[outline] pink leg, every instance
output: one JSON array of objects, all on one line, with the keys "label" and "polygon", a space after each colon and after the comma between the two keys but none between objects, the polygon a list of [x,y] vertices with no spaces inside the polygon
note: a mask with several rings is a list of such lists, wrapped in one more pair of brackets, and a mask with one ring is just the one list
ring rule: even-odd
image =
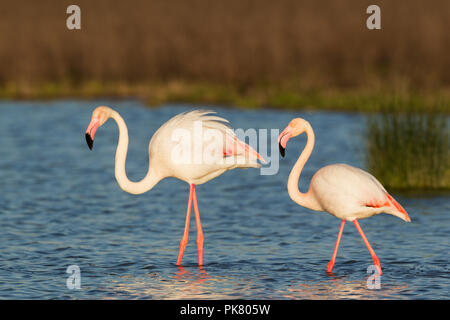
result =
[{"label": "pink leg", "polygon": [[380,263],[379,259],[376,255],[369,242],[363,232],[357,220],[355,219],[353,222],[355,225],[360,234],[368,249],[372,257],[374,265],[377,267],[380,276],[381,274],[382,276],[382,272]]},{"label": "pink leg", "polygon": [[190,188],[188,204],[186,218],[184,234],[182,239],[180,243],[179,253],[177,261],[176,265],[177,263],[178,267],[181,263],[182,259],[186,246],[188,242],[189,228],[190,216],[192,204],[193,195],[195,191],[193,188],[193,185],[191,185]]},{"label": "pink leg", "polygon": [[192,185],[193,191],[193,198],[195,215],[197,231],[197,237],[198,257],[198,262],[199,266],[203,266],[203,246],[204,238],[202,230],[199,211],[198,207],[196,193],[195,186],[194,184]]},{"label": "pink leg", "polygon": [[345,220],[342,220],[342,221],[338,235],[334,250],[331,259],[327,265],[327,272],[330,272],[331,274],[334,265],[337,254],[340,241],[344,227],[345,223]]}]

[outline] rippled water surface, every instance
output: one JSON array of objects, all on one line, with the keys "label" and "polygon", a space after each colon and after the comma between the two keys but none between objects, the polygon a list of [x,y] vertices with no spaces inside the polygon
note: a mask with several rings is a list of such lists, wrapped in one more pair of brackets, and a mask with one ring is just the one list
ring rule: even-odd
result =
[{"label": "rippled water surface", "polygon": [[[149,140],[157,128],[175,114],[193,108],[189,106],[168,106],[148,109],[136,101],[98,101],[92,102],[60,101],[51,103],[0,102],[0,299],[125,299],[134,298],[157,299],[197,298],[206,299],[319,299],[340,298],[449,299],[450,284],[449,264],[450,205],[447,195],[408,196],[393,194],[410,214],[413,222],[408,224],[390,215],[380,215],[359,222],[381,261],[384,272],[379,290],[367,290],[367,268],[371,263],[370,255],[354,226],[347,222],[333,275],[326,274],[325,270],[333,249],[340,223],[336,218],[326,213],[310,211],[293,203],[286,192],[288,174],[306,140],[304,136],[291,140],[277,175],[260,175],[259,169],[235,170],[196,188],[205,238],[204,268],[198,269],[195,222],[192,216],[189,241],[181,268],[175,265],[180,240],[183,234],[189,185],[174,179],[165,179],[148,193],[136,196],[121,191],[114,178],[114,156],[118,132],[112,120],[98,131],[93,152],[86,147],[84,136],[94,106],[105,103],[114,106],[123,116],[129,127],[130,141],[127,169],[130,180],[140,180],[147,171],[147,148]],[[309,120],[316,132],[316,147],[301,177],[301,189],[305,190],[313,173],[322,166],[340,161],[364,168],[364,141],[365,119],[362,115],[345,113],[256,111],[214,108],[236,128],[284,128],[291,118],[300,116]],[[66,286],[68,265],[79,265],[81,272],[81,290],[69,290]],[[273,149],[273,156],[278,157],[278,149]]]}]

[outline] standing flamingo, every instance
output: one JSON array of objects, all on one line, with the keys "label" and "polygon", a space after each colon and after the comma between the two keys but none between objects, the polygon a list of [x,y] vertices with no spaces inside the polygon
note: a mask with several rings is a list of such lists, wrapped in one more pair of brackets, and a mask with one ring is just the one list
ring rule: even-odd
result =
[{"label": "standing flamingo", "polygon": [[[140,182],[131,182],[126,175],[125,165],[129,141],[127,127],[122,117],[114,110],[105,106],[99,106],[93,112],[91,120],[85,135],[88,146],[92,150],[94,138],[98,128],[111,118],[117,123],[119,131],[119,139],[115,159],[115,176],[119,185],[123,190],[132,194],[141,194],[150,190],[162,179],[168,177],[175,177],[188,183],[190,187],[184,234],[180,243],[177,265],[180,265],[188,240],[191,207],[193,201],[197,231],[198,265],[203,266],[203,243],[204,239],[201,224],[196,195],[195,185],[202,184],[222,174],[226,171],[236,168],[260,167],[256,159],[266,162],[254,149],[238,139],[231,129],[226,124],[228,120],[210,114],[214,112],[196,110],[178,115],[172,118],[160,127],[153,136],[149,144],[149,167],[146,175]],[[203,161],[202,154],[200,156],[200,161],[180,161],[179,155],[183,156],[201,152],[208,152],[209,161]],[[222,136],[218,139],[205,139],[196,132],[200,123],[203,129],[211,130]]]},{"label": "standing flamingo", "polygon": [[387,192],[378,180],[370,174],[358,168],[343,164],[335,164],[326,166],[317,171],[312,178],[308,192],[304,193],[300,192],[298,185],[301,172],[313,149],[315,139],[313,130],[310,123],[300,117],[292,120],[289,124],[280,134],[278,139],[280,153],[284,158],[286,145],[289,139],[306,132],[307,142],[305,147],[290,173],[287,186],[290,198],[299,205],[317,211],[325,211],[342,220],[332,257],[327,266],[327,272],[331,272],[334,265],[345,221],[352,221],[358,230],[370,253],[380,276],[382,273],[380,262],[356,219],[367,218],[382,212],[396,216],[407,222],[411,221],[407,213],[399,203],[391,196]]}]

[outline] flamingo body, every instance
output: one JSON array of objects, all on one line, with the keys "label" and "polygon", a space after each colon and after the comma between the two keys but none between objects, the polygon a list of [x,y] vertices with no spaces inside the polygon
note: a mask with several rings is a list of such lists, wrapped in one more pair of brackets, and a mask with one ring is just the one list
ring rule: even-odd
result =
[{"label": "flamingo body", "polygon": [[322,210],[327,212],[342,220],[350,221],[367,218],[380,213],[388,213],[407,221],[406,212],[387,192],[378,180],[368,172],[355,167],[344,164],[334,164],[323,167],[314,174],[310,184],[310,189],[320,206]]},{"label": "flamingo body", "polygon": [[[149,160],[151,167],[158,169],[153,172],[162,179],[168,177],[173,177],[191,184],[200,185],[220,175],[229,170],[236,168],[259,168],[260,166],[257,161],[259,155],[253,149],[246,145],[247,149],[238,147],[242,142],[238,140],[234,133],[227,124],[227,120],[217,116],[213,116],[211,111],[205,111],[196,110],[189,112],[180,114],[172,118],[162,125],[154,134],[149,144]],[[195,130],[196,123],[201,123],[204,131],[210,129],[220,133],[231,141],[236,142],[237,148],[230,143],[228,153],[226,143],[219,144],[218,139],[206,139],[202,140],[203,137],[197,137]],[[211,161],[204,161],[195,155],[197,151],[193,139],[198,138],[198,144],[197,149],[207,152],[211,150],[209,156]],[[237,157],[236,161],[223,161],[225,157]],[[252,157],[246,157],[245,150],[251,150]],[[173,161],[185,156],[186,162],[180,161]],[[185,136],[178,138],[180,134],[189,134],[190,138]],[[223,148],[222,152],[214,152],[217,150]]]}]

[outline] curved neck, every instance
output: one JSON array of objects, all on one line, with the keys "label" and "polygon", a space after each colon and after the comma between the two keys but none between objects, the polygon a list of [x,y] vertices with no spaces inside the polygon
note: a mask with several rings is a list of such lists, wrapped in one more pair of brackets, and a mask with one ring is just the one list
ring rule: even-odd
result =
[{"label": "curved neck", "polygon": [[125,167],[129,140],[127,127],[122,117],[116,111],[112,110],[111,117],[117,123],[119,130],[119,139],[115,157],[115,177],[121,189],[132,194],[140,194],[150,190],[161,180],[151,167],[149,161],[149,168],[145,177],[140,182],[133,182],[128,179]]},{"label": "curved neck", "polygon": [[289,195],[293,201],[300,205],[308,208],[314,210],[321,210],[321,206],[314,197],[310,190],[306,193],[302,193],[299,189],[298,185],[301,173],[303,169],[305,164],[309,158],[312,151],[314,147],[315,139],[314,133],[312,128],[308,122],[306,131],[307,137],[307,142],[305,147],[291,171],[289,176],[288,183],[288,191]]}]

